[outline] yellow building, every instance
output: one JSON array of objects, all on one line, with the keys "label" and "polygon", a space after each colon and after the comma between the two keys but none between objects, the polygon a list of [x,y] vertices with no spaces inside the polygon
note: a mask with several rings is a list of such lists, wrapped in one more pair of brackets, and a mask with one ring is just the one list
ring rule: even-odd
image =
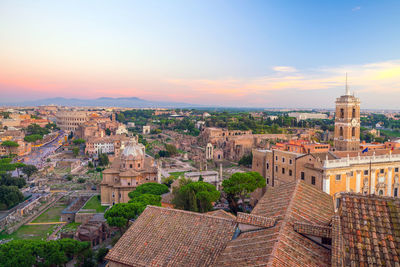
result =
[{"label": "yellow building", "polygon": [[368,156],[352,155],[338,159],[325,160],[323,164],[323,191],[329,194],[334,195],[340,192],[353,192],[367,194],[376,194],[384,196],[388,196],[399,197],[399,187],[400,151],[396,150],[392,151],[386,151],[378,155],[374,152]]}]

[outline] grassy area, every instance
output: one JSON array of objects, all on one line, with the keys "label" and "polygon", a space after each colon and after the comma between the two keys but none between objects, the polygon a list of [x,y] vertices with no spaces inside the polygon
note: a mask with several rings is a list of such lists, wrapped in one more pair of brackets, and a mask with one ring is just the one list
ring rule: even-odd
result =
[{"label": "grassy area", "polygon": [[185,171],[181,171],[183,172],[173,172],[169,173],[169,175],[174,177],[176,179],[180,177],[180,176],[184,177]]},{"label": "grassy area", "polygon": [[100,199],[98,195],[95,195],[87,202],[83,208],[84,209],[89,209],[96,210],[97,213],[104,213],[107,207],[105,206],[101,206],[101,204]]},{"label": "grassy area", "polygon": [[0,234],[0,240],[3,239],[15,239],[13,240],[22,239],[46,239],[48,235],[50,235],[55,229],[58,225],[23,225],[16,231],[11,234]]},{"label": "grassy area", "polygon": [[400,132],[398,131],[382,130],[380,130],[381,133],[387,136],[392,137],[400,137]]},{"label": "grassy area", "polygon": [[60,221],[61,213],[61,211],[67,207],[65,204],[60,203],[56,203],[56,205],[50,208],[45,212],[43,213],[37,218],[33,221],[32,220],[33,223],[50,222],[56,222]]}]

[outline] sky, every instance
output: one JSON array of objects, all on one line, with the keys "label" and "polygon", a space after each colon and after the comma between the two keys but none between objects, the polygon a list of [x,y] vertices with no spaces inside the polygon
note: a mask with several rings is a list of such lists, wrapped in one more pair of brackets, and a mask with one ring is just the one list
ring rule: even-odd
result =
[{"label": "sky", "polygon": [[297,1],[279,0],[205,1],[184,0],[180,1],[164,0],[62,1],[0,0],[0,102],[30,100],[54,97],[81,98],[114,97],[138,97],[149,100],[182,102],[220,106],[247,107],[265,107],[334,108],[334,99],[344,93],[346,71],[350,88],[362,102],[362,108],[400,109],[400,1],[373,0]]}]

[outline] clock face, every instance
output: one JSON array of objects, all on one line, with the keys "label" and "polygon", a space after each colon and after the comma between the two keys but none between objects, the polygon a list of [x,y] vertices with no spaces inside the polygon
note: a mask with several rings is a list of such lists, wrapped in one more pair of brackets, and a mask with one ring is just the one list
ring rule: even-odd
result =
[{"label": "clock face", "polygon": [[357,120],[355,119],[353,119],[351,123],[354,128],[357,124]]}]

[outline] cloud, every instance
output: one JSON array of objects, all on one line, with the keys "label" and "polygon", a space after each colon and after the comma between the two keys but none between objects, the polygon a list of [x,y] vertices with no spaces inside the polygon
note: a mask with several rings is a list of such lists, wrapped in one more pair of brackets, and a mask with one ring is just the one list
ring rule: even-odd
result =
[{"label": "cloud", "polygon": [[355,12],[360,10],[361,8],[361,6],[357,6],[353,8],[352,11]]},{"label": "cloud", "polygon": [[295,73],[290,71],[295,69],[290,67],[272,67],[277,72],[264,76],[247,78],[241,77],[222,79],[224,78],[211,80],[205,79],[196,80],[190,79],[174,79],[168,80],[165,82],[181,87],[185,88],[193,94],[227,95],[238,98],[251,95],[275,91],[290,90],[304,91],[311,90],[326,90],[340,87],[344,88],[345,80],[345,73],[347,72],[349,76],[349,85],[351,89],[360,92],[378,92],[383,90],[386,92],[400,92],[400,60],[387,61],[356,65],[348,65],[333,67],[321,67],[313,69],[299,70]]},{"label": "cloud", "polygon": [[276,66],[272,68],[274,71],[279,72],[297,72],[296,68],[289,66]]}]

